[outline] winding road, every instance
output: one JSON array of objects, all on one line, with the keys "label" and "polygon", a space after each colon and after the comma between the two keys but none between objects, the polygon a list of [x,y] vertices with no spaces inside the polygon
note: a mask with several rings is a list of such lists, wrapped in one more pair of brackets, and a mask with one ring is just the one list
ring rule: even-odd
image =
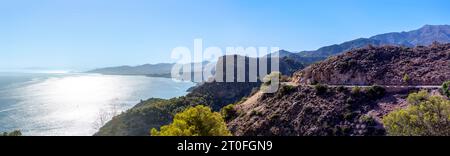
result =
[{"label": "winding road", "polygon": [[[408,89],[412,88],[427,89],[439,89],[443,86],[437,85],[439,86],[429,85],[416,85],[418,86],[410,85],[376,85],[379,86],[386,88],[403,89],[401,88]],[[356,88],[354,87],[367,88],[372,87],[372,85],[327,85],[330,87],[338,87],[342,86],[348,88]],[[282,85],[298,86],[302,86],[300,84],[292,82],[282,82]],[[302,85],[304,86],[308,86],[312,87],[315,85]]]}]

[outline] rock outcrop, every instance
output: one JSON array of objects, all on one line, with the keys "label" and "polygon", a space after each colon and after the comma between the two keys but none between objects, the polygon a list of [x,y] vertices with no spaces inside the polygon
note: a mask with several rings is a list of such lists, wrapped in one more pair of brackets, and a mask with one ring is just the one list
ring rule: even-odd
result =
[{"label": "rock outcrop", "polygon": [[310,87],[304,86],[293,87],[285,86],[278,93],[272,94],[257,94],[250,98],[246,102],[236,105],[235,108],[240,115],[228,123],[230,129],[234,135],[241,136],[339,136],[362,135],[384,135],[384,130],[375,116],[371,116],[370,112],[381,112],[376,115],[383,115],[379,108],[378,101],[382,100],[388,103],[393,107],[400,107],[401,103],[397,100],[389,95],[381,98],[374,98],[363,92],[354,95],[349,89],[343,88],[329,88],[323,92],[319,92],[315,89]]},{"label": "rock outcrop", "polygon": [[320,63],[314,64],[305,69],[294,74],[293,80],[298,83],[305,84],[310,84],[319,83],[333,85],[371,85],[375,84],[382,85],[440,85],[445,81],[450,79],[450,44],[438,44],[436,43],[428,47],[420,46],[414,48],[398,47],[392,46],[374,47],[370,46],[365,48],[353,50],[345,53],[341,55],[332,57]]},{"label": "rock outcrop", "polygon": [[[281,88],[277,93],[271,94],[257,93],[244,102],[233,106],[237,115],[227,125],[234,135],[243,136],[328,136],[385,135],[385,131],[381,122],[381,118],[390,112],[397,109],[407,107],[406,97],[410,92],[422,89],[427,89],[433,93],[439,93],[438,89],[435,87],[450,79],[450,44],[434,44],[428,47],[420,46],[413,48],[388,46],[378,47],[369,47],[350,51],[340,55],[312,65],[295,73],[291,83],[282,84]],[[366,87],[375,84],[382,85],[377,87]],[[313,86],[310,84],[323,84]],[[433,85],[431,88],[426,85]]]}]

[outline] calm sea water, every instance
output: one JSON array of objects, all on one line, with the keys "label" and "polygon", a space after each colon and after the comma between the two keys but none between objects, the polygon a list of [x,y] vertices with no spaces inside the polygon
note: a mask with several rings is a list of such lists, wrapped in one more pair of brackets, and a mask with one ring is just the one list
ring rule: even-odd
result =
[{"label": "calm sea water", "polygon": [[89,74],[34,74],[0,73],[0,132],[20,129],[24,135],[91,135],[95,133],[102,124],[113,116],[132,107],[140,101],[153,97],[162,98],[171,98],[185,95],[188,88],[195,84],[188,82],[177,82],[170,79],[162,78],[155,78],[140,76],[116,76]]}]

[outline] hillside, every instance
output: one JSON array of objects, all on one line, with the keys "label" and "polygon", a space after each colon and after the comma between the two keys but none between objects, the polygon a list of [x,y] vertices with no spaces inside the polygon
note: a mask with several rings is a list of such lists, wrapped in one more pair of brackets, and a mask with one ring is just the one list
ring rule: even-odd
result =
[{"label": "hillside", "polygon": [[419,45],[426,46],[431,44],[436,41],[443,43],[450,43],[450,25],[426,25],[419,29],[406,32],[396,32],[377,35],[369,38],[362,38],[342,43],[324,47],[318,49],[313,51],[304,51],[297,54],[304,57],[326,57],[335,55],[357,48],[362,48],[369,45],[377,46],[390,45],[404,46],[409,47],[413,47]]},{"label": "hillside", "polygon": [[[278,93],[272,94],[258,94],[248,99],[252,99],[234,107],[239,112],[239,116],[235,119],[229,122],[229,128],[236,136],[324,136],[347,135],[383,135],[384,131],[378,122],[371,117],[366,115],[369,111],[374,110],[378,107],[377,98],[371,97],[364,93],[358,94],[352,94],[349,89],[330,88],[326,91],[322,93],[317,92],[314,88],[301,86],[295,87],[285,86]],[[394,105],[400,105],[398,102]]]},{"label": "hillside", "polygon": [[[149,130],[152,128],[158,128],[171,122],[174,115],[179,112],[190,106],[203,105],[211,107],[214,111],[218,111],[223,107],[229,104],[235,103],[252,94],[259,90],[262,83],[260,82],[213,82],[209,83],[203,83],[198,86],[191,89],[188,95],[181,97],[169,99],[156,99],[152,98],[148,100],[142,101],[134,107],[115,117],[104,125],[95,135],[102,136],[144,136],[149,135]],[[285,57],[281,59],[280,65],[285,75],[292,75],[294,71],[306,67],[301,63]],[[246,58],[248,63],[248,59],[255,59],[253,58]],[[242,67],[235,67],[236,70]],[[241,57],[243,56],[236,56],[233,58]],[[224,59],[218,59],[222,61]]]},{"label": "hillside", "polygon": [[[133,108],[115,117],[100,129],[95,135],[149,135],[149,130],[170,123],[175,114],[191,106],[202,105],[208,106],[217,111],[229,104],[237,103],[233,110],[237,111],[237,116],[228,121],[228,127],[234,135],[269,135],[286,136],[345,135],[385,135],[385,131],[380,121],[381,117],[394,110],[408,106],[405,99],[409,92],[416,89],[396,90],[370,87],[356,90],[352,85],[437,85],[450,79],[450,44],[434,44],[430,46],[405,47],[387,46],[376,47],[363,44],[349,44],[349,47],[357,48],[361,45],[367,48],[355,49],[318,63],[313,64],[297,61],[301,59],[311,59],[286,51],[280,51],[280,69],[283,75],[292,75],[292,83],[286,84],[275,94],[264,94],[257,92],[262,83],[258,82],[250,83],[231,82],[223,83],[219,82],[205,83],[191,89],[191,93],[183,97],[168,99],[149,99],[138,104]],[[333,85],[332,87],[305,85],[317,83]],[[428,89],[432,94],[440,94],[436,89]],[[359,39],[365,43],[372,44],[371,40]],[[349,85],[345,87],[338,87],[334,85]],[[235,67],[235,71],[245,67]],[[245,60],[256,59],[246,57]],[[218,72],[218,76],[226,76]],[[234,56],[235,59],[243,56]],[[218,62],[224,61],[222,57]],[[235,80],[237,75],[233,75]]]},{"label": "hillside", "polygon": [[[232,120],[228,122],[228,126],[234,135],[243,136],[328,136],[385,135],[386,133],[381,122],[382,117],[394,110],[408,106],[406,98],[409,93],[421,89],[415,88],[390,88],[386,86],[380,87],[356,87],[352,85],[370,85],[375,84],[388,85],[439,85],[450,78],[450,44],[433,44],[432,46],[411,48],[386,46],[382,47],[369,47],[348,52],[328,59],[322,62],[314,64],[294,74],[292,83],[283,85],[277,93],[271,94],[258,93],[250,97],[245,101],[235,106],[234,109],[237,113]],[[346,87],[319,85],[311,86],[312,82],[323,84],[346,84]],[[430,94],[442,96],[437,88],[427,88]],[[408,84],[401,82],[405,72],[410,75]]]},{"label": "hillside", "polygon": [[369,47],[350,51],[338,56],[333,57],[318,64],[314,64],[302,71],[295,73],[293,78],[295,82],[303,84],[310,84],[319,83],[333,85],[371,85],[375,84],[382,85],[440,85],[445,81],[450,79],[450,44],[435,44],[428,47],[420,47],[410,48],[389,46],[379,47]]}]

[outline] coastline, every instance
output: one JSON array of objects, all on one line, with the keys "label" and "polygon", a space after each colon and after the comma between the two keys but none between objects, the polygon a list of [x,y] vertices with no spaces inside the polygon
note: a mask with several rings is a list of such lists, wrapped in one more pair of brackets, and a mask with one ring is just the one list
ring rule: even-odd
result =
[{"label": "coastline", "polygon": [[[8,131],[19,129],[26,135],[73,135],[90,136],[94,134],[98,129],[92,130],[93,126],[101,112],[110,112],[109,108],[118,107],[117,112],[126,111],[138,104],[141,101],[153,98],[159,98],[168,99],[181,96],[188,94],[187,89],[196,84],[183,82],[175,82],[167,78],[159,77],[151,77],[140,75],[118,75],[111,77],[102,74],[92,73],[69,73],[65,74],[45,74],[51,76],[46,76],[38,74],[37,78],[25,75],[23,79],[17,76],[3,77],[5,87],[0,87],[0,102],[2,104],[0,116],[9,116],[9,114],[18,114],[14,119],[6,118],[0,118],[0,124],[4,125],[2,131]],[[22,116],[19,114],[32,114],[27,116]]]}]

